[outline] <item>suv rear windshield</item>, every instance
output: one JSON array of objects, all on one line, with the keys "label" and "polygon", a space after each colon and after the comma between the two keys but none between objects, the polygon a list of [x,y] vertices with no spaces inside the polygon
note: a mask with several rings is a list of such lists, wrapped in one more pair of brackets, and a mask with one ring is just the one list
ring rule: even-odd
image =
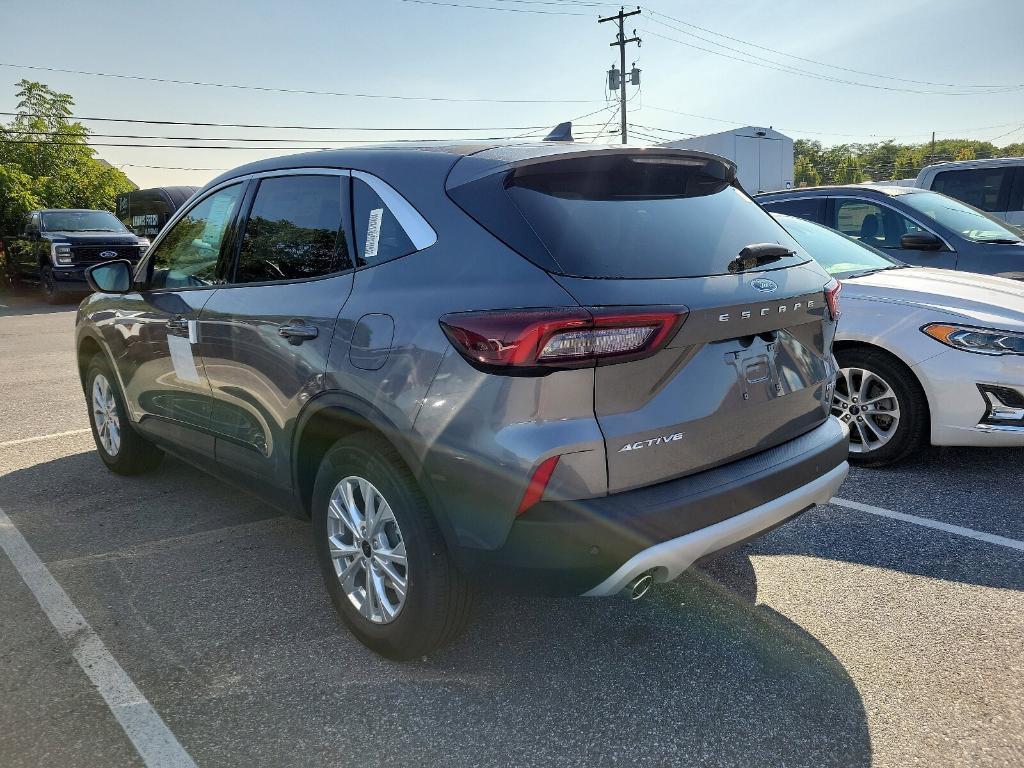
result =
[{"label": "suv rear windshield", "polygon": [[[655,278],[692,277],[728,273],[727,265],[745,246],[756,243],[780,243],[799,252],[799,246],[759,206],[730,184],[727,166],[714,159],[676,155],[605,154],[558,159],[522,166],[504,175],[499,185],[484,179],[451,191],[456,202],[507,243],[544,268],[565,275],[601,278]],[[771,264],[772,269],[807,260],[801,255]]]}]

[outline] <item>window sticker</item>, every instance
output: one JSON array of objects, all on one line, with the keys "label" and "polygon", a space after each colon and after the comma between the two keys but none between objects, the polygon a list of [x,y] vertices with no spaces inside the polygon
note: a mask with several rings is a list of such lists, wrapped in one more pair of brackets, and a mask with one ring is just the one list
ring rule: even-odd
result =
[{"label": "window sticker", "polygon": [[200,379],[196,366],[192,350],[192,343],[189,338],[168,334],[167,339],[171,358],[175,373],[178,379],[182,381],[198,384]]},{"label": "window sticker", "polygon": [[377,208],[370,211],[369,216],[365,246],[364,251],[364,260],[370,260],[376,257],[378,251],[380,232],[384,208]]}]

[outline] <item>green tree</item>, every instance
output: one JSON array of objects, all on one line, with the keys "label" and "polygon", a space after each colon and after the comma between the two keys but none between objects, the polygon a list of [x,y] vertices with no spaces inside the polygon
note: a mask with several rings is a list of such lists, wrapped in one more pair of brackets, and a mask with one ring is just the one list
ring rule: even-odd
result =
[{"label": "green tree", "polygon": [[0,233],[10,233],[19,230],[25,211],[40,207],[79,207],[114,211],[115,195],[135,188],[131,181],[119,170],[95,158],[93,149],[87,145],[89,133],[87,127],[72,119],[73,98],[70,94],[58,92],[41,83],[23,80],[18,83],[16,114],[9,123],[0,126]]},{"label": "green tree", "polygon": [[835,182],[841,184],[850,184],[859,183],[864,180],[863,175],[858,159],[852,155],[847,155],[840,160],[836,167],[835,175]]},{"label": "green tree", "polygon": [[821,184],[821,175],[807,157],[797,157],[794,162],[794,183],[796,187],[811,186],[816,186]]}]

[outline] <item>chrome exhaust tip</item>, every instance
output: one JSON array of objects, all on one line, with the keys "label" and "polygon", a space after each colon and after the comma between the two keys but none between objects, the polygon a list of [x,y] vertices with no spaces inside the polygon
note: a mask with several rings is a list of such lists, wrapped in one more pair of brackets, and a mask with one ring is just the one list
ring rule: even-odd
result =
[{"label": "chrome exhaust tip", "polygon": [[651,572],[647,572],[636,577],[630,581],[622,591],[623,596],[631,600],[638,600],[647,594],[654,582],[653,576]]}]

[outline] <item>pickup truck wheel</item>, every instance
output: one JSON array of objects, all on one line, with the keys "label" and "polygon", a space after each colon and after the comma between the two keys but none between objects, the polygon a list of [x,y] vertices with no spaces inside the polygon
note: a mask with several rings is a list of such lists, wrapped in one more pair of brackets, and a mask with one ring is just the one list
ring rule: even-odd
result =
[{"label": "pickup truck wheel", "polygon": [[896,463],[926,444],[928,436],[929,413],[925,393],[913,373],[897,358],[881,350],[855,348],[838,351],[836,355],[840,368],[831,412],[846,423],[851,433],[849,462],[863,466],[881,466]]},{"label": "pickup truck wheel", "polygon": [[453,640],[466,626],[472,596],[466,578],[455,568],[433,514],[412,475],[391,444],[372,433],[361,432],[339,441],[326,455],[316,477],[312,500],[314,545],[326,587],[345,625],[364,645],[386,657],[398,660],[420,657]]},{"label": "pickup truck wheel", "polygon": [[50,305],[61,303],[61,294],[56,290],[55,281],[52,269],[49,265],[45,265],[41,268],[40,277],[40,289],[42,294],[42,298]]},{"label": "pickup truck wheel", "polygon": [[163,452],[136,432],[127,415],[123,397],[104,357],[98,353],[89,363],[85,377],[87,402],[89,407],[90,424],[99,456],[106,466],[114,472],[123,475],[137,475],[154,469],[162,460]]}]

